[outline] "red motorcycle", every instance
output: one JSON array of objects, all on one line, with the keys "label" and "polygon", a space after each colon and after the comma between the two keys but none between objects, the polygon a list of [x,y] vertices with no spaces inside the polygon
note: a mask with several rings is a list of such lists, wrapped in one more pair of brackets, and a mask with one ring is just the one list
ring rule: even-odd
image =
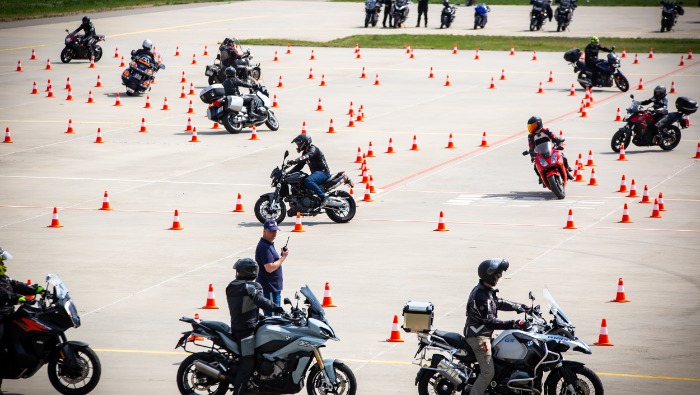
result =
[{"label": "red motorcycle", "polygon": [[[83,35],[79,35],[71,33],[66,29],[69,34],[65,37],[65,46],[60,55],[61,63],[68,63],[74,59],[90,59],[87,43],[83,39]],[[96,43],[106,40],[104,35],[97,35],[95,39],[94,50],[94,61],[97,62],[101,59],[103,52],[102,47]]]},{"label": "red motorcycle", "polygon": [[[536,154],[533,160],[537,171],[540,176],[543,187],[550,189],[559,199],[565,199],[565,188],[568,178],[563,156],[564,155],[560,152],[564,147],[555,147],[551,141],[548,140],[535,146],[534,152]],[[523,151],[523,156],[528,155],[530,151]]]},{"label": "red motorcycle", "polygon": [[658,130],[655,125],[658,120],[654,116],[653,110],[643,107],[640,101],[635,101],[631,94],[632,102],[626,111],[628,115],[623,120],[627,123],[612,136],[611,147],[614,152],[619,152],[622,143],[626,149],[632,143],[637,146],[658,146],[663,150],[672,150],[681,142],[681,128],[686,129],[689,125],[689,120],[684,117],[696,112],[699,104],[694,100],[687,97],[678,97],[675,104],[677,112],[668,112],[666,123],[662,130]]}]

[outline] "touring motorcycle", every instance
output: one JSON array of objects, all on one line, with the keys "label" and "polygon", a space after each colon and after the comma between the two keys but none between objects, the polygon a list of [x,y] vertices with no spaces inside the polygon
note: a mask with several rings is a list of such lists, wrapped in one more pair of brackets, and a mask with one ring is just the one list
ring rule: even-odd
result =
[{"label": "touring motorcycle", "polygon": [[379,16],[381,10],[381,3],[377,0],[367,0],[365,3],[365,14],[364,27],[367,28],[371,24],[375,28],[378,22]]},{"label": "touring motorcycle", "polygon": [[671,31],[677,22],[678,17],[679,15],[683,16],[685,12],[681,1],[677,4],[673,0],[669,1],[661,1],[662,8],[662,12],[661,25],[660,32]]},{"label": "touring motorcycle", "polygon": [[[300,289],[308,308],[299,308],[300,294],[295,294],[296,306],[286,297],[283,304],[292,306],[290,312],[278,317],[266,317],[258,328],[255,337],[255,370],[248,383],[248,390],[257,393],[277,393],[292,394],[302,392],[305,381],[308,395],[334,394],[341,395],[356,395],[357,383],[353,371],[339,359],[323,358],[320,351],[327,340],[340,341],[326,319],[324,309],[307,285]],[[239,347],[232,337],[229,325],[215,321],[201,321],[183,316],[180,321],[190,324],[193,329],[183,333],[175,348],[181,347],[192,354],[183,360],[177,372],[177,387],[182,395],[207,394],[224,395],[231,386],[225,376],[235,376],[239,361]],[[207,351],[195,352],[187,350],[188,345],[203,347]],[[210,345],[201,342],[198,337],[211,341]]]},{"label": "touring motorcycle", "polygon": [[[623,120],[627,123],[612,136],[611,147],[615,152],[619,152],[622,144],[627,149],[631,141],[637,146],[658,146],[663,150],[671,150],[678,146],[681,140],[681,129],[689,128],[689,120],[685,117],[696,112],[698,108],[698,102],[687,97],[680,97],[676,99],[675,104],[677,112],[670,112],[666,115],[667,119],[662,130],[658,130],[655,125],[657,121],[651,109],[643,107],[640,101],[634,101],[634,95],[630,95],[632,101],[627,110],[627,115]],[[680,128],[673,124],[678,123]]]},{"label": "touring motorcycle", "polygon": [[[308,175],[302,171],[289,173],[287,170],[292,166],[284,162],[289,155],[289,151],[285,151],[281,167],[275,167],[270,176],[274,191],[260,196],[255,205],[255,216],[262,223],[273,218],[279,224],[284,220],[286,215],[291,217],[299,213],[303,216],[314,216],[325,212],[332,221],[339,223],[350,222],[356,213],[356,203],[353,197],[348,192],[340,190],[334,190],[343,184],[348,185],[351,189],[354,185],[351,179],[342,171],[332,176],[324,183],[318,186],[327,194],[329,200],[328,204],[322,207],[321,200],[305,187],[303,181]],[[290,205],[287,212],[285,205],[285,200]]]},{"label": "touring motorcycle", "polygon": [[551,9],[550,0],[534,0],[530,2],[534,5],[530,13],[530,25],[529,27],[530,31],[541,30],[546,22],[548,18],[547,11],[549,7],[551,14]]},{"label": "touring motorcycle", "polygon": [[[550,189],[556,195],[558,199],[565,199],[565,188],[568,180],[566,168],[564,164],[563,154],[559,151],[564,147],[555,147],[551,141],[548,140],[535,146],[534,151],[536,155],[533,160],[537,171],[540,176],[543,187]],[[523,156],[529,155],[529,151],[523,151]]]},{"label": "touring motorcycle", "polygon": [[126,88],[126,94],[129,96],[138,95],[144,92],[150,91],[156,74],[160,70],[165,69],[165,65],[161,64],[155,65],[151,63],[150,57],[143,55],[141,56],[134,57],[133,56],[128,68],[123,71],[121,77],[122,83]]},{"label": "touring motorcycle", "polygon": [[222,63],[222,60],[226,61],[231,56],[237,57],[232,62],[236,70],[236,77],[244,81],[254,80],[257,81],[261,79],[261,72],[260,63],[254,64],[251,61],[253,57],[248,47],[245,52],[239,52],[240,56],[232,53],[233,50],[225,48],[230,45],[238,49],[239,45],[238,39],[229,39],[227,38],[221,46],[213,64],[205,66],[205,74],[208,79],[208,83],[211,85],[225,81],[225,68]]},{"label": "touring motorcycle", "polygon": [[410,11],[408,5],[410,0],[396,0],[392,6],[391,15],[392,27],[403,27],[403,25],[406,21],[408,17]]},{"label": "touring motorcycle", "polygon": [[[70,32],[67,28],[65,31],[69,34],[65,38],[65,46],[60,55],[61,63],[68,63],[74,59],[90,59],[90,53],[87,45],[83,40],[83,35],[78,35]],[[103,54],[103,51],[100,45],[96,45],[99,41],[105,41],[105,35],[97,35],[95,39],[95,43],[93,52],[94,56],[94,62],[98,62],[101,58]]]},{"label": "touring motorcycle", "polygon": [[573,0],[561,0],[560,3],[555,12],[555,18],[557,22],[557,32],[568,30],[567,29],[573,18],[574,9],[577,7]]},{"label": "touring motorcycle", "polygon": [[440,28],[449,28],[453,23],[456,16],[456,8],[454,5],[450,5],[448,1],[446,0],[443,3],[443,8],[441,12],[441,23]]},{"label": "touring motorcycle", "polygon": [[[544,287],[543,294],[553,318],[549,323],[542,317],[539,304],[525,314],[530,327],[526,330],[505,330],[492,340],[492,349],[495,372],[488,394],[514,394],[575,395],[579,394],[604,395],[602,382],[596,373],[581,362],[565,360],[563,354],[568,351],[592,354],[590,347],[575,335],[575,328],[568,317],[555,301],[548,289]],[[432,329],[418,334],[419,345],[413,363],[421,366],[415,380],[419,395],[437,394],[446,395],[468,394],[479,374],[479,367],[472,349],[460,333]],[[534,302],[535,298],[530,291],[530,299]],[[549,373],[543,383],[545,372]]]},{"label": "touring motorcycle", "polygon": [[[228,132],[234,134],[240,133],[244,128],[265,124],[271,131],[275,131],[279,129],[279,122],[275,114],[271,109],[272,105],[267,88],[263,85],[254,85],[250,90],[251,94],[242,96],[226,95],[222,84],[213,84],[203,89],[200,93],[200,99],[205,103],[210,105],[207,111],[207,117],[211,120],[223,124]],[[260,116],[253,121],[249,116],[247,107],[244,103],[244,98],[249,98],[258,101],[257,110]]]},{"label": "touring motorcycle", "polygon": [[1,347],[6,350],[0,361],[0,373],[4,379],[24,379],[32,377],[46,364],[49,381],[59,393],[69,395],[81,395],[90,393],[97,386],[101,376],[101,364],[97,354],[83,341],[67,340],[65,333],[69,328],[78,328],[81,324],[78,311],[67,289],[57,274],[49,274],[46,279],[48,288],[52,285],[53,291],[48,290],[23,303],[5,323],[5,333]]},{"label": "touring motorcycle", "polygon": [[614,52],[615,47],[611,47],[611,51],[607,56],[607,61],[603,60],[598,60],[597,66],[598,70],[597,76],[594,80],[592,71],[586,68],[584,61],[580,61],[581,53],[581,49],[574,48],[565,52],[564,59],[572,65],[575,73],[579,73],[577,79],[582,88],[591,87],[612,87],[613,83],[620,91],[625,92],[629,90],[629,83],[627,79],[620,70],[620,59]]},{"label": "touring motorcycle", "polygon": [[484,28],[488,20],[488,12],[490,12],[490,7],[483,3],[478,3],[475,8],[474,19],[474,31],[478,28]]}]

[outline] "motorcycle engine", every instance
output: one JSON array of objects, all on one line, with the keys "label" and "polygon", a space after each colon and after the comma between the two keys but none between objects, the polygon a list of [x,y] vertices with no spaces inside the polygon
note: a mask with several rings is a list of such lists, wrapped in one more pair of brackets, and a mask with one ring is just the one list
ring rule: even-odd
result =
[{"label": "motorcycle engine", "polygon": [[265,360],[259,364],[258,372],[261,374],[259,378],[261,383],[265,383],[267,386],[274,387],[283,387],[286,382],[287,364],[285,361],[278,361],[272,362]]},{"label": "motorcycle engine", "polygon": [[296,215],[297,212],[304,213],[308,213],[319,206],[320,204],[317,197],[306,195],[300,196],[294,196],[289,202],[289,207],[287,215],[291,217]]},{"label": "motorcycle engine", "polygon": [[517,370],[512,372],[508,379],[506,380],[507,386],[525,388],[531,388],[534,382],[530,380],[531,376],[526,372]]}]

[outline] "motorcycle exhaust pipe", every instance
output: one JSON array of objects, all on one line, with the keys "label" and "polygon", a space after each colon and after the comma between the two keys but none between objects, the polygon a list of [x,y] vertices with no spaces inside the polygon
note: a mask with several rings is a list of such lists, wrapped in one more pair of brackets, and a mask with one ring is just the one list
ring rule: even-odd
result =
[{"label": "motorcycle exhaust pipe", "polygon": [[581,78],[577,79],[577,81],[581,84],[582,84],[586,85],[590,83],[589,81],[585,79],[579,79]]},{"label": "motorcycle exhaust pipe", "polygon": [[463,382],[463,375],[456,369],[453,366],[450,362],[445,359],[441,359],[436,367],[443,373],[444,371],[443,377],[447,378],[455,387],[459,387]]},{"label": "motorcycle exhaust pipe", "polygon": [[217,369],[203,362],[199,361],[195,361],[194,364],[195,369],[200,372],[206,374],[206,375],[218,380],[225,381],[226,379],[223,373]]}]

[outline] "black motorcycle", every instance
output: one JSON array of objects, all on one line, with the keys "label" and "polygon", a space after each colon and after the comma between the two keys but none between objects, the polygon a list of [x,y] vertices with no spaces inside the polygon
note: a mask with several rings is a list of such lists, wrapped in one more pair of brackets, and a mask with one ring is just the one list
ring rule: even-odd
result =
[{"label": "black motorcycle", "polygon": [[214,64],[207,65],[205,69],[205,74],[208,78],[209,85],[221,83],[226,79],[225,72],[225,68],[222,62],[231,64],[235,67],[237,78],[244,81],[252,80],[257,81],[261,79],[261,69],[259,63],[255,64],[251,63],[253,57],[250,52],[250,48],[247,48],[245,52],[241,52],[235,48],[235,50],[227,48],[229,41],[236,48],[240,47],[238,41],[227,39],[228,41],[221,46],[215,60]]},{"label": "black motorcycle", "polygon": [[541,30],[549,17],[548,13],[550,13],[551,7],[551,0],[532,0],[531,3],[533,6],[530,15],[530,25],[529,27],[530,31]]},{"label": "black motorcycle", "polygon": [[[272,105],[267,88],[263,85],[255,84],[250,90],[250,94],[241,96],[225,95],[225,90],[222,84],[214,84],[203,89],[200,93],[200,99],[205,103],[210,105],[207,110],[207,117],[211,120],[223,124],[226,129],[229,133],[236,134],[240,132],[246,127],[259,126],[264,124],[272,131],[277,131],[279,128],[279,122],[275,114],[271,109]],[[248,112],[248,108],[245,104],[245,100],[255,100],[257,103],[256,108],[260,116],[253,119]]]},{"label": "black motorcycle", "polygon": [[378,22],[379,16],[381,10],[381,3],[376,0],[367,0],[365,3],[365,16],[364,27],[367,28],[371,24],[375,28]]},{"label": "black motorcycle", "polygon": [[684,15],[684,10],[682,6],[682,1],[677,4],[672,0],[670,1],[661,1],[660,3],[662,6],[662,12],[661,25],[660,32],[671,31],[677,22],[678,16],[680,15]]},{"label": "black motorcycle", "polygon": [[578,72],[578,81],[583,88],[590,87],[612,87],[613,83],[620,91],[625,92],[629,90],[629,82],[619,69],[620,65],[620,60],[614,51],[614,46],[611,51],[607,56],[607,60],[598,60],[596,67],[598,68],[596,78],[593,77],[593,71],[588,69],[583,61],[580,60],[581,51],[577,48],[573,48],[564,54],[564,59],[574,67],[574,72]]},{"label": "black motorcycle", "polygon": [[410,11],[408,5],[410,0],[396,0],[392,6],[391,15],[392,21],[391,26],[395,28],[398,27],[403,27],[403,25],[406,21],[408,17]]},{"label": "black motorcycle", "polygon": [[123,71],[121,77],[122,83],[126,88],[126,94],[129,96],[137,95],[151,90],[153,81],[157,72],[165,68],[164,64],[156,65],[152,64],[150,57],[146,55],[132,57],[132,58],[128,68]]},{"label": "black motorcycle", "polygon": [[[332,221],[339,223],[350,222],[356,213],[356,204],[354,198],[348,192],[340,190],[334,190],[343,184],[349,185],[351,189],[354,185],[351,179],[342,171],[332,176],[324,183],[318,186],[327,194],[329,201],[325,206],[321,205],[322,201],[304,186],[303,180],[309,175],[301,171],[290,173],[286,171],[292,166],[285,162],[290,152],[285,151],[282,166],[274,169],[270,175],[272,187],[276,190],[260,196],[255,205],[255,216],[262,223],[273,218],[279,224],[284,220],[286,215],[294,216],[298,213],[304,216],[315,216],[325,212]],[[286,211],[285,200],[290,206]]]},{"label": "black motorcycle", "polygon": [[441,12],[441,23],[440,28],[449,28],[453,23],[456,16],[456,6],[450,5],[448,1],[443,1],[443,8]]},{"label": "black motorcycle", "polygon": [[[61,63],[68,63],[74,59],[90,59],[90,52],[87,44],[83,39],[84,35],[78,35],[70,32],[66,29],[65,31],[69,34],[65,38],[65,46],[60,55]],[[93,47],[94,62],[98,62],[101,58],[103,54],[101,46],[95,43],[106,40],[104,35],[97,35],[95,39],[94,49]]]},{"label": "black motorcycle", "polygon": [[33,377],[46,363],[49,380],[55,389],[61,394],[78,395],[89,394],[97,385],[101,376],[101,365],[98,356],[84,341],[68,341],[64,332],[71,328],[78,328],[81,324],[78,311],[67,289],[57,274],[48,274],[46,287],[53,286],[53,292],[47,289],[43,295],[37,295],[36,300],[28,300],[22,304],[5,324],[5,333],[1,347],[6,350],[0,360],[0,373],[4,379],[24,379]]},{"label": "black motorcycle", "polygon": [[488,16],[487,15],[490,11],[490,7],[483,3],[478,3],[475,8],[474,19],[474,31],[478,28],[484,28],[488,20]]},{"label": "black motorcycle", "polygon": [[557,8],[555,12],[555,18],[557,22],[557,32],[568,30],[567,29],[573,18],[574,10],[577,6],[574,0],[560,0],[559,6]]}]

